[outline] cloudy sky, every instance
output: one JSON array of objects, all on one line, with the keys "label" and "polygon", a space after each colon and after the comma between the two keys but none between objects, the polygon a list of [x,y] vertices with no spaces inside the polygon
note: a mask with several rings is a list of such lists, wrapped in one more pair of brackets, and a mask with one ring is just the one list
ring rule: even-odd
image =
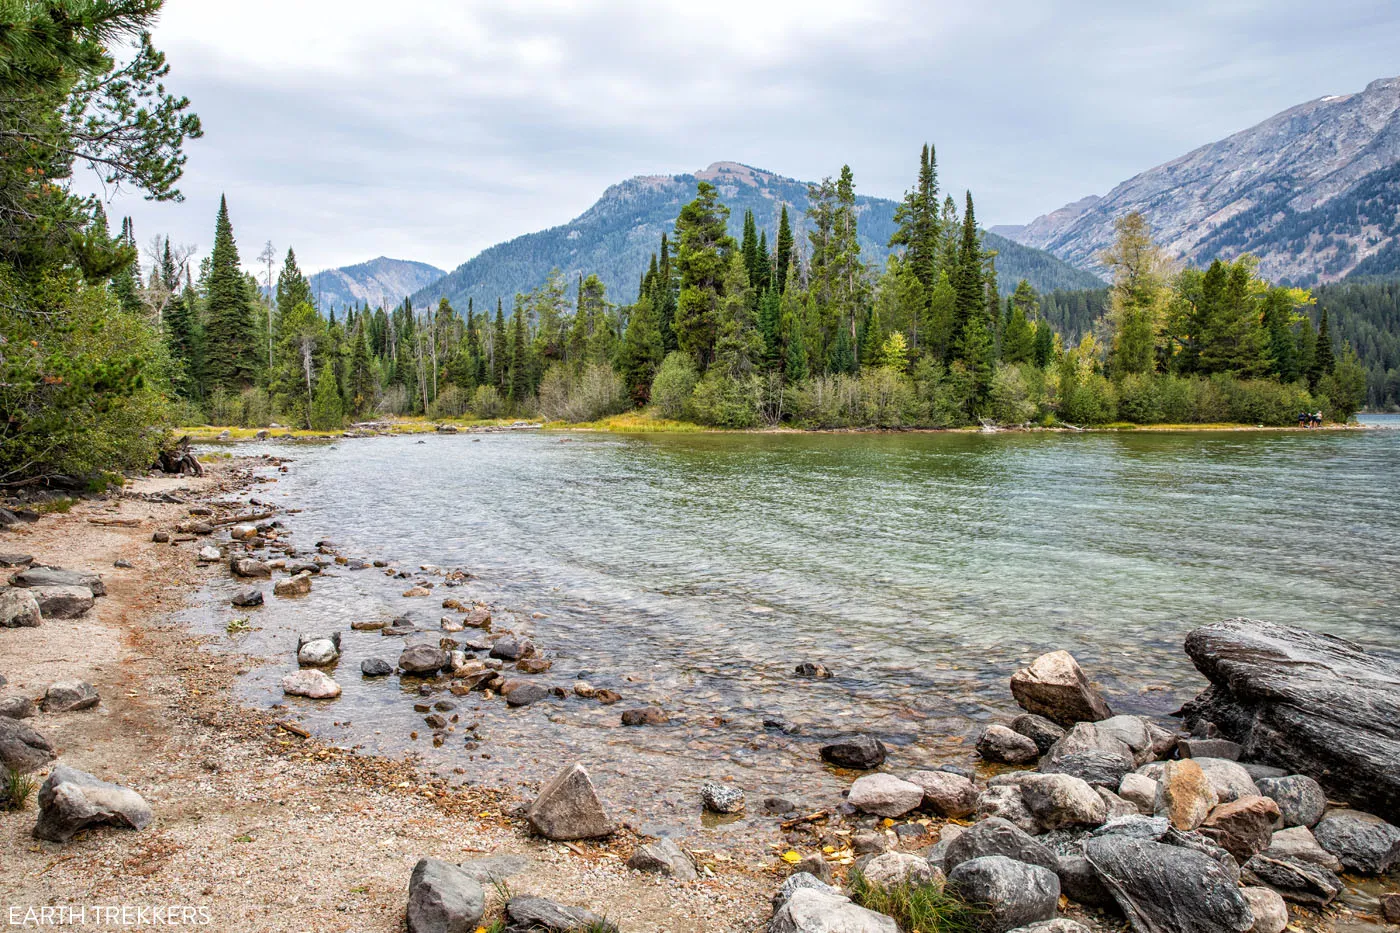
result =
[{"label": "cloudy sky", "polygon": [[304,269],[317,270],[386,255],[452,268],[494,242],[567,221],[588,207],[608,184],[636,174],[689,172],[718,160],[737,160],[801,179],[816,179],[850,163],[861,193],[895,198],[910,184],[922,141],[935,141],[945,187],[972,188],[983,223],[1019,223],[1312,98],[1357,91],[1371,80],[1400,72],[1400,10],[1380,0],[1184,0],[1167,4],[1018,0],[981,4],[928,0],[714,0],[704,3],[659,0],[240,0],[235,6],[200,0],[168,0],[155,39],[171,63],[170,87],[191,97],[207,135],[189,146],[184,205],[154,205],[120,194],[108,213],[133,215],[141,240],[160,232],[207,252],[219,193],[226,192],[244,261],[251,265],[265,241],[295,247]]}]

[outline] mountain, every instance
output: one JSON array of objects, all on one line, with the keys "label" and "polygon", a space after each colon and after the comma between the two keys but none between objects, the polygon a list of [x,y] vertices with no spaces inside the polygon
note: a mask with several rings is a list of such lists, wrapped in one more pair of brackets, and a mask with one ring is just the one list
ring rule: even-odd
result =
[{"label": "mountain", "polygon": [[1158,239],[1174,255],[1194,264],[1247,252],[1260,256],[1263,275],[1305,286],[1340,279],[1351,273],[1381,275],[1400,273],[1400,77],[1376,80],[1359,93],[1325,97],[1293,107],[1253,127],[1193,151],[1123,182],[1103,197],[1087,197],[1021,227],[992,228],[1025,245],[1046,250],[1084,269],[1095,270],[1097,254],[1111,243],[1114,219],[1138,210],[1150,221]]},{"label": "mountain", "polygon": [[[509,305],[514,294],[536,288],[556,266],[569,278],[596,273],[606,284],[608,297],[616,303],[630,303],[663,232],[671,233],[681,207],[695,197],[698,180],[715,184],[724,203],[730,208],[730,233],[739,238],[745,210],[752,210],[760,229],[766,229],[770,248],[774,244],[782,205],[786,203],[799,241],[807,203],[807,183],[733,162],[718,162],[695,174],[638,176],[609,187],[594,205],[568,224],[521,236],[489,248],[413,296],[415,306],[426,307],[444,295],[461,311],[471,297],[479,309],[492,309],[499,296]],[[1008,295],[1022,277],[1041,290],[1101,287],[1102,281],[1043,252],[988,233],[985,246],[998,250],[997,265],[1001,290]],[[857,196],[859,240],[864,259],[883,269],[894,224],[895,201]]]},{"label": "mountain", "polygon": [[308,279],[320,309],[324,312],[362,305],[393,307],[409,296],[443,277],[445,271],[424,263],[380,257],[363,263],[319,272]]}]

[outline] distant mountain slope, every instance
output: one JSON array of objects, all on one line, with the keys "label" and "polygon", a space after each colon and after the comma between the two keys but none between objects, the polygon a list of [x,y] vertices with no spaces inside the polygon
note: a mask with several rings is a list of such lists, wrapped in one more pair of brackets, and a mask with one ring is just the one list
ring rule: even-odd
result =
[{"label": "distant mountain slope", "polygon": [[[698,180],[712,181],[731,212],[730,231],[738,238],[745,210],[752,210],[760,228],[766,229],[770,245],[775,241],[782,204],[787,203],[791,220],[800,230],[807,205],[807,184],[733,162],[721,162],[695,174],[635,177],[609,187],[594,205],[568,224],[525,235],[487,249],[412,297],[416,306],[426,306],[444,295],[461,310],[471,297],[479,308],[493,308],[499,296],[509,305],[513,295],[540,285],[555,266],[571,277],[596,273],[605,282],[610,301],[629,303],[663,232],[672,232],[680,208],[695,197]],[[997,265],[1002,291],[1008,294],[1023,276],[1040,290],[1096,287],[1102,281],[1047,254],[988,233],[985,246],[999,251]],[[887,244],[894,227],[895,201],[858,196],[860,244],[864,258],[882,269],[888,251]]]},{"label": "distant mountain slope", "polygon": [[1144,213],[1162,243],[1175,255],[1197,263],[1220,255],[1231,257],[1247,251],[1261,256],[1261,271],[1268,277],[1308,285],[1340,279],[1355,270],[1367,275],[1400,271],[1400,77],[1376,80],[1360,93],[1325,97],[1293,107],[1253,127],[1193,151],[1123,182],[1102,198],[1087,198],[1019,227],[998,228],[1025,245],[1045,249],[1083,269],[1095,268],[1097,254],[1111,242],[1114,220],[1132,210]]},{"label": "distant mountain slope", "polygon": [[320,309],[324,312],[362,305],[394,307],[405,298],[444,276],[444,271],[425,263],[381,257],[363,263],[319,272],[308,279]]}]

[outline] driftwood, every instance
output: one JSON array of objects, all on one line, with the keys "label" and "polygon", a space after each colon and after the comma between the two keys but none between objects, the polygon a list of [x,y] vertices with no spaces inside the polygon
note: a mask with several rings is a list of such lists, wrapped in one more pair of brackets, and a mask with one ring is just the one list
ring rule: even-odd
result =
[{"label": "driftwood", "polygon": [[187,434],[174,444],[171,448],[160,451],[154,468],[170,474],[186,474],[198,476],[204,476],[204,469],[190,449],[190,440]]},{"label": "driftwood", "polygon": [[276,513],[272,511],[259,512],[235,516],[214,520],[209,523],[214,526],[221,526],[231,524],[246,523],[259,521],[273,517]]},{"label": "driftwood", "polygon": [[134,527],[139,526],[141,520],[134,518],[88,518],[88,522],[92,524],[106,526],[111,526]]},{"label": "driftwood", "polygon": [[820,810],[808,815],[780,822],[781,828],[785,830],[791,829],[799,825],[821,821],[829,817],[830,813],[826,810]]}]

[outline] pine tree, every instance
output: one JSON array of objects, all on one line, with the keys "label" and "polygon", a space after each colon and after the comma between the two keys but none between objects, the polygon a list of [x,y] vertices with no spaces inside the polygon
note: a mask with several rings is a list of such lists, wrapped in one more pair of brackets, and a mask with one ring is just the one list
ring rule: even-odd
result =
[{"label": "pine tree", "polygon": [[508,381],[510,348],[507,344],[507,333],[501,300],[499,297],[495,319],[492,327],[491,350],[491,382],[503,396],[508,396],[509,388]]},{"label": "pine tree", "polygon": [[753,371],[757,363],[763,358],[765,350],[764,341],[754,319],[749,277],[742,254],[735,253],[730,258],[723,284],[723,294],[718,311],[719,317],[716,339],[714,365],[734,377],[745,375]]},{"label": "pine tree", "polygon": [[1043,319],[1036,322],[1034,336],[1034,348],[1033,363],[1042,370],[1049,366],[1053,359],[1054,353],[1054,333],[1049,323]]},{"label": "pine tree", "polygon": [[794,240],[786,203],[783,203],[781,210],[776,246],[775,261],[774,265],[776,273],[777,287],[780,293],[785,292],[788,282],[789,269],[793,259],[793,250]]},{"label": "pine tree", "polygon": [[772,269],[771,265],[772,259],[770,255],[766,234],[766,229],[760,231],[756,262],[756,277],[753,281],[755,288],[765,292],[771,289],[772,283]]},{"label": "pine tree", "polygon": [[339,429],[344,423],[343,404],[333,370],[330,365],[322,365],[316,383],[311,409],[310,424],[313,429],[322,431]]},{"label": "pine tree", "polygon": [[758,329],[763,341],[764,349],[762,356],[764,369],[775,371],[780,369],[783,363],[782,340],[782,317],[781,298],[775,288],[765,291],[759,302],[758,315]]},{"label": "pine tree", "polygon": [[1332,373],[1337,365],[1330,333],[1328,310],[1324,307],[1320,314],[1313,365],[1309,374],[1310,382],[1316,384],[1319,380]]},{"label": "pine tree", "polygon": [[[1225,272],[1223,284],[1217,281],[1211,284],[1216,290],[1208,304],[1209,312],[1203,323],[1200,344],[1200,367],[1204,374],[1226,373],[1243,378],[1258,376],[1264,369],[1264,334],[1260,325],[1260,314],[1253,274],[1255,266],[1253,257],[1244,256],[1231,263],[1219,263]],[[1215,271],[1217,260],[1211,271]],[[1208,271],[1207,280],[1212,278]]]},{"label": "pine tree", "polygon": [[726,231],[729,209],[718,200],[716,189],[706,181],[697,184],[697,197],[682,208],[676,224],[677,264],[680,274],[680,288],[675,317],[675,328],[679,349],[689,354],[703,371],[713,361],[715,341],[719,324],[719,305],[729,264],[728,259],[736,244]]},{"label": "pine tree", "polygon": [[675,269],[671,259],[671,251],[667,234],[663,232],[661,239],[660,255],[654,293],[652,300],[657,312],[658,328],[664,352],[668,354],[679,348],[675,330],[675,316],[677,300],[675,286]]},{"label": "pine tree", "polygon": [[225,198],[221,196],[207,282],[205,342],[206,346],[205,365],[206,377],[211,388],[236,392],[250,385],[254,368],[253,309],[239,257]]},{"label": "pine tree", "polygon": [[165,315],[164,335],[167,351],[176,370],[173,387],[179,396],[188,400],[198,399],[203,368],[200,356],[200,341],[197,298],[193,288],[187,285],[182,294],[178,295],[170,304]]},{"label": "pine tree", "polygon": [[741,243],[741,253],[749,284],[757,287],[758,275],[758,243],[756,226],[752,210],[745,210]]},{"label": "pine tree", "polygon": [[905,247],[905,259],[928,296],[935,285],[942,237],[939,209],[936,155],[933,147],[926,143],[921,150],[919,172],[915,187],[906,193],[904,200],[896,210],[894,217],[897,228],[888,245]]},{"label": "pine tree", "polygon": [[377,387],[370,354],[366,330],[362,318],[357,324],[352,341],[352,352],[349,369],[348,388],[350,410],[356,418],[363,416],[374,402]]},{"label": "pine tree", "polygon": [[627,326],[618,354],[617,369],[634,403],[639,406],[644,405],[649,399],[651,383],[664,356],[659,329],[657,325],[657,314],[650,295],[644,293],[637,303],[632,307]]},{"label": "pine tree", "polygon": [[782,308],[781,325],[783,349],[783,371],[785,381],[791,385],[801,384],[809,377],[809,359],[807,350],[805,297],[794,287],[781,295]]},{"label": "pine tree", "polygon": [[[956,265],[952,278],[956,299],[952,338],[959,359],[971,364],[974,352],[981,353],[979,342],[975,351],[963,345],[963,335],[973,319],[983,318],[986,311],[985,284],[983,278],[983,259],[980,235],[977,229],[971,193],[967,191]],[[983,320],[982,333],[976,340],[992,337]]]},{"label": "pine tree", "polygon": [[[124,217],[122,224],[122,229],[116,244],[129,249],[131,258],[130,262],[122,265],[111,279],[111,286],[123,312],[131,314],[139,313],[142,305],[137,284],[140,279],[139,255],[135,242],[131,217]],[[103,229],[105,230],[105,212],[102,216]]]},{"label": "pine tree", "polygon": [[512,317],[510,335],[509,381],[507,399],[514,406],[523,405],[530,395],[530,361],[527,355],[526,328],[522,309],[517,307]]}]

